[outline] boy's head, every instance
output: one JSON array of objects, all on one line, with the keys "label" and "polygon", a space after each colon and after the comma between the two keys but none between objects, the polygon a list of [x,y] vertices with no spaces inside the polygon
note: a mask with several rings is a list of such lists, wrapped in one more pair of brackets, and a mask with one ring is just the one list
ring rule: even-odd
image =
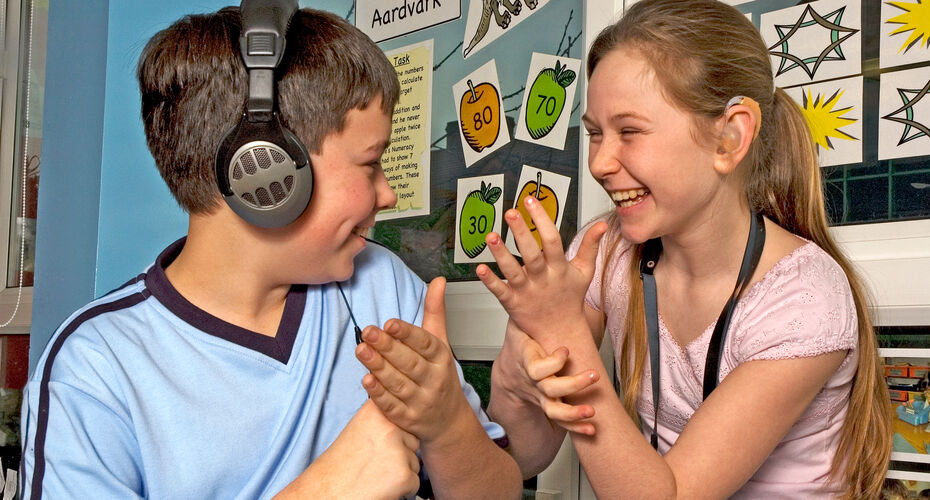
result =
[{"label": "boy's head", "polygon": [[[239,51],[240,14],[238,8],[229,7],[212,14],[186,16],[153,37],[142,52],[137,71],[141,94],[142,116],[148,145],[159,171],[180,206],[192,215],[210,213],[220,205],[220,195],[214,174],[214,155],[223,136],[239,121],[248,95],[248,76]],[[288,32],[285,53],[278,70],[277,95],[281,122],[301,140],[311,154],[318,153],[325,137],[342,130],[348,111],[363,108],[379,97],[383,112],[390,116],[399,96],[399,84],[392,66],[383,53],[367,36],[338,16],[322,11],[303,9],[294,14]]]}]

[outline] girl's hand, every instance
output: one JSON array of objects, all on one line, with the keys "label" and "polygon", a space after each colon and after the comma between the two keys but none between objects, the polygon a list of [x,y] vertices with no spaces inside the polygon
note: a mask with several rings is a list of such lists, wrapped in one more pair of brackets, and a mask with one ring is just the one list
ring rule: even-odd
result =
[{"label": "girl's hand", "polygon": [[556,338],[561,332],[578,331],[577,324],[584,324],[584,297],[595,270],[598,243],[608,227],[602,220],[586,231],[576,257],[570,261],[566,260],[559,232],[539,202],[532,197],[525,197],[525,205],[538,231],[542,245],[541,249],[518,211],[514,209],[506,211],[505,218],[524,262],[522,266],[506,248],[498,233],[490,233],[485,239],[506,281],[500,279],[485,265],[479,265],[476,271],[482,282],[496,296],[517,326],[545,347],[560,345]]},{"label": "girl's hand", "polygon": [[589,405],[572,406],[563,402],[562,397],[575,394],[594,384],[599,379],[596,370],[586,370],[576,374],[564,376],[557,375],[564,367],[568,358],[568,350],[562,346],[549,355],[539,344],[519,329],[513,322],[509,320],[502,349],[492,368],[492,380],[494,387],[504,389],[510,396],[539,407],[550,421],[568,431],[589,435],[594,435],[594,425],[586,420],[594,416],[594,408]]}]

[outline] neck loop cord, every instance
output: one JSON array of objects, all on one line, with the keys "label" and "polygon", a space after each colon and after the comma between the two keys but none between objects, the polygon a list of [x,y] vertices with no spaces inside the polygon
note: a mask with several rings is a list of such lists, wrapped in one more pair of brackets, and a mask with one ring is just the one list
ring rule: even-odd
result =
[{"label": "neck loop cord", "polygon": [[[734,289],[717,320],[708,348],[703,379],[703,399],[705,400],[716,387],[718,382],[720,360],[722,355],[722,347],[731,319],[734,307],[758,264],[765,243],[765,229],[763,217],[760,213],[752,212],[750,230],[739,273]],[[652,435],[650,440],[653,448],[658,449],[658,435],[657,431],[659,398],[659,350],[660,342],[659,337],[656,282],[653,273],[662,251],[661,239],[656,238],[646,242],[643,246],[640,264],[640,276],[643,282],[645,316],[647,329],[654,414],[654,421]]]}]

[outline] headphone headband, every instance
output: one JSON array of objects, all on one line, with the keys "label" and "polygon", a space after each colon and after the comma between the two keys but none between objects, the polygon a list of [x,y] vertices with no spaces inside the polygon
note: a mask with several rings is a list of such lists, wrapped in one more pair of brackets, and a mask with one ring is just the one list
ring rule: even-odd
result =
[{"label": "headphone headband", "polygon": [[242,59],[249,73],[249,91],[247,114],[250,121],[270,121],[275,105],[275,80],[274,71],[282,60],[286,44],[286,35],[290,22],[298,7],[297,0],[243,0],[240,9],[242,27],[239,42]]},{"label": "headphone headband", "polygon": [[297,0],[241,0],[240,13],[242,26],[239,40],[241,56],[249,75],[248,101],[239,123],[224,136],[215,154],[215,175],[219,191],[230,208],[243,219],[254,225],[268,228],[285,226],[297,219],[306,209],[312,194],[313,178],[307,151],[296,135],[283,126],[277,113],[275,71],[283,58],[287,29],[298,7]]}]

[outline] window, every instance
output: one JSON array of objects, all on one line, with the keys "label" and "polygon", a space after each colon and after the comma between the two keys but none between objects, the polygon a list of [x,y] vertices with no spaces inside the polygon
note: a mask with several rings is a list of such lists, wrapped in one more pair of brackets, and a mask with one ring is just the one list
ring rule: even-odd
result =
[{"label": "window", "polygon": [[0,289],[0,334],[28,333],[31,311],[38,185],[42,135],[42,109],[45,67],[45,45],[49,4],[31,0],[0,0],[0,118],[0,253],[0,261],[4,276]]}]

